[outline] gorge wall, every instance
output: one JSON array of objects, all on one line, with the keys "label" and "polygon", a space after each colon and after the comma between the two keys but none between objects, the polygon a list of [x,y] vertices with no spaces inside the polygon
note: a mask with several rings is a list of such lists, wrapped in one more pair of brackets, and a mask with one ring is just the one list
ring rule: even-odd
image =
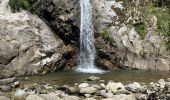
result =
[{"label": "gorge wall", "polygon": [[[57,70],[61,70],[72,69],[76,66],[78,49],[79,47],[79,35],[80,13],[79,0],[30,0],[32,6],[26,11],[21,10],[18,12],[13,9],[11,11],[9,6],[2,6],[8,2],[8,0],[0,0],[0,44],[0,78],[4,77],[8,77],[14,75],[39,74],[50,72]],[[97,50],[96,65],[102,68],[111,70],[116,69],[132,69],[155,70],[169,70],[170,54],[166,44],[167,40],[166,35],[162,35],[166,32],[164,31],[156,31],[159,29],[163,29],[158,27],[161,22],[165,23],[169,21],[164,20],[160,20],[163,16],[166,17],[167,10],[160,7],[159,8],[148,5],[148,0],[141,1],[137,0],[132,0],[130,3],[125,0],[94,0],[90,2],[93,4],[93,22],[95,27],[96,49]],[[154,14],[155,9],[157,11],[161,11],[162,16],[155,13]],[[14,4],[10,6],[16,5]]]}]

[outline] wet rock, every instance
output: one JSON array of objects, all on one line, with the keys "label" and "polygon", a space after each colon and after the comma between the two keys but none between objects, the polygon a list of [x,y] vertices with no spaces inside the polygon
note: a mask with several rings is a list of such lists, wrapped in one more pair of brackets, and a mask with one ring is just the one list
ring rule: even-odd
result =
[{"label": "wet rock", "polygon": [[107,93],[106,90],[101,90],[96,93],[96,94],[105,98],[109,98],[113,96],[113,93],[109,93],[111,92]]},{"label": "wet rock", "polygon": [[160,88],[164,88],[166,83],[164,79],[160,79],[158,82],[158,83],[160,86]]},{"label": "wet rock", "polygon": [[104,83],[105,81],[106,80],[101,80],[98,82]]},{"label": "wet rock", "polygon": [[79,93],[84,94],[93,94],[97,92],[97,89],[93,87],[83,87],[85,88],[80,88]]},{"label": "wet rock", "polygon": [[83,99],[86,100],[97,100],[93,98],[85,98],[87,99]]},{"label": "wet rock", "polygon": [[17,82],[14,82],[14,87],[16,88],[20,86],[20,82],[19,81],[15,81]]},{"label": "wet rock", "polygon": [[48,84],[47,84],[43,86],[45,87],[44,88],[47,90],[52,90],[54,88]]},{"label": "wet rock", "polygon": [[87,83],[82,83],[77,87],[82,88],[84,88],[89,86],[89,84]]},{"label": "wet rock", "polygon": [[66,95],[65,92],[61,91],[62,90],[58,90],[54,92],[56,93],[55,94],[60,97],[64,97]]},{"label": "wet rock", "polygon": [[114,96],[110,98],[102,99],[103,100],[137,100],[133,94],[129,95],[121,94],[119,95],[114,95]]},{"label": "wet rock", "polygon": [[170,78],[167,78],[167,82],[170,82]]},{"label": "wet rock", "polygon": [[116,69],[116,68],[110,60],[104,59],[99,59],[101,60],[97,60],[97,66],[99,66],[103,69],[110,70]]},{"label": "wet rock", "polygon": [[45,89],[42,89],[37,93],[42,94],[47,94],[49,92]]},{"label": "wet rock", "polygon": [[100,85],[102,89],[105,89],[106,87],[107,86],[103,83],[100,84]]},{"label": "wet rock", "polygon": [[11,83],[16,81],[16,77],[12,78],[10,78],[2,79],[0,81],[0,85],[3,85]]},{"label": "wet rock", "polygon": [[120,94],[124,94],[128,95],[132,93],[132,92],[125,90],[120,90],[116,92],[113,93],[116,95]]},{"label": "wet rock", "polygon": [[80,98],[76,96],[66,96],[65,95],[64,100],[80,100]]},{"label": "wet rock", "polygon": [[90,81],[95,81],[100,80],[100,77],[92,76],[91,76],[87,79]]},{"label": "wet rock", "polygon": [[100,85],[96,84],[94,84],[90,86],[93,87],[99,90],[102,89]]},{"label": "wet rock", "polygon": [[169,88],[170,86],[170,82],[166,82],[165,87],[165,88]]},{"label": "wet rock", "polygon": [[4,86],[0,86],[0,90],[3,92],[8,92],[12,91],[12,90],[11,86],[3,85]]},{"label": "wet rock", "polygon": [[0,96],[3,96],[2,91],[0,91]]},{"label": "wet rock", "polygon": [[30,80],[27,76],[26,78],[25,76],[24,81],[29,81]]},{"label": "wet rock", "polygon": [[0,100],[10,100],[10,98],[4,96],[0,96]]},{"label": "wet rock", "polygon": [[65,85],[64,85],[60,88],[59,89],[64,91],[70,94],[74,94],[78,92],[78,90],[76,86],[72,87]]},{"label": "wet rock", "polygon": [[138,100],[148,100],[148,96],[145,94],[137,93],[135,94],[134,94],[137,99]]},{"label": "wet rock", "polygon": [[91,94],[84,94],[85,97],[88,98],[92,96]]},{"label": "wet rock", "polygon": [[134,83],[127,85],[126,89],[130,91],[135,93],[138,92],[144,92],[145,90],[139,83],[135,82]]},{"label": "wet rock", "polygon": [[25,95],[26,95],[26,94],[25,90],[19,89],[17,89],[14,95],[14,96],[21,97]]},{"label": "wet rock", "polygon": [[106,86],[106,91],[111,92],[113,93],[121,90],[125,90],[125,86],[121,83],[109,82]]},{"label": "wet rock", "polygon": [[26,100],[46,100],[44,98],[37,95],[30,95],[26,97]]},{"label": "wet rock", "polygon": [[41,94],[40,96],[46,99],[47,100],[60,100],[60,97],[54,93],[51,93],[47,94]]},{"label": "wet rock", "polygon": [[75,87],[68,87],[68,91],[70,94],[74,94],[78,92],[78,89]]}]

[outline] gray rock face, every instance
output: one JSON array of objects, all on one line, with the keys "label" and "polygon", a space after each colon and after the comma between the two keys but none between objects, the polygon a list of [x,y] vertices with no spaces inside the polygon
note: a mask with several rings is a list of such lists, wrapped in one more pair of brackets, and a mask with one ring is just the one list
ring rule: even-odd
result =
[{"label": "gray rock face", "polygon": [[8,0],[2,0],[0,4],[1,5],[7,3],[6,5],[0,7],[0,9],[3,9],[7,12],[4,12],[0,10],[0,72],[1,78],[4,77],[8,77],[14,75],[36,74],[45,73],[49,71],[53,71],[62,66],[64,61],[63,57],[64,49],[65,51],[65,46],[62,40],[51,31],[51,30],[42,20],[35,16],[30,14],[30,13],[24,11],[17,13],[11,13],[8,4]]},{"label": "gray rock face", "polygon": [[[130,27],[127,25],[130,20],[134,24],[141,23],[142,21],[141,14],[144,12],[138,11],[138,8],[142,2],[134,2],[136,1],[131,2],[123,1],[119,2],[108,0],[109,1],[103,0],[93,0],[94,9],[95,13],[94,14],[96,17],[95,22],[98,24],[95,24],[98,30],[98,33],[100,33],[104,30],[106,31],[115,42],[116,47],[105,45],[101,48],[98,51],[98,53],[101,59],[104,59],[109,58],[112,63],[122,67],[128,67],[132,69],[153,70],[164,70],[169,71],[170,51],[169,53],[166,49],[165,43],[165,39],[162,35],[156,34],[154,30],[156,29],[157,20],[156,16],[153,16],[150,20],[151,25],[148,25],[147,30],[146,36],[142,38],[140,34],[136,31],[134,27]],[[126,6],[124,5],[130,5],[127,3],[131,3],[135,4],[135,7],[128,7],[128,11],[125,10]],[[97,41],[97,47],[101,46],[102,41],[100,40],[101,41]],[[100,56],[103,52],[104,53],[106,57]]]}]

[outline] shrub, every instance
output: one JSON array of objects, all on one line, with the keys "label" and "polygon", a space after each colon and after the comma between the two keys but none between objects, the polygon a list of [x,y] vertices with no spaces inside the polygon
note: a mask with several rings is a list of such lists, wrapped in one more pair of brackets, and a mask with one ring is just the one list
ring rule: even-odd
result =
[{"label": "shrub", "polygon": [[36,8],[32,6],[35,1],[33,0],[9,0],[9,4],[11,8],[12,12],[15,12],[13,13],[18,12],[22,9],[25,10],[26,10],[34,14],[38,14],[40,12],[37,12]]},{"label": "shrub", "polygon": [[108,30],[103,29],[100,33],[100,35],[105,41],[109,43],[113,46],[115,46],[115,42],[111,35],[112,34],[107,31]]}]

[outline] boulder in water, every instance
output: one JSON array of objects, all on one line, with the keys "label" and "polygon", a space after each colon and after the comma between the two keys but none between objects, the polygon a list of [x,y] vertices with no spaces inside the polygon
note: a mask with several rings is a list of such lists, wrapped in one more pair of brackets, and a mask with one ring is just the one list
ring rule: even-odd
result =
[{"label": "boulder in water", "polygon": [[97,92],[97,89],[93,87],[83,87],[85,88],[80,88],[79,93],[84,94],[93,94]]},{"label": "boulder in water", "polygon": [[125,90],[125,86],[121,83],[109,82],[106,86],[106,91],[111,92],[113,93],[121,90]]},{"label": "boulder in water", "polygon": [[139,92],[144,92],[145,91],[144,87],[142,87],[139,83],[135,82],[132,84],[127,85],[126,89],[132,92],[136,92],[134,93]]},{"label": "boulder in water", "polygon": [[16,81],[16,77],[12,78],[10,78],[2,79],[0,81],[0,85],[3,85],[11,83],[15,81]]},{"label": "boulder in water", "polygon": [[11,86],[5,85],[1,86],[0,85],[0,90],[3,92],[8,92],[12,91],[12,90]]},{"label": "boulder in water", "polygon": [[90,81],[95,81],[100,80],[100,77],[92,76],[91,76],[87,79]]},{"label": "boulder in water", "polygon": [[30,95],[26,97],[26,100],[46,100],[44,98],[37,95]]},{"label": "boulder in water", "polygon": [[84,88],[89,86],[89,84],[87,83],[82,83],[77,87],[82,88]]},{"label": "boulder in water", "polygon": [[0,96],[0,100],[10,100],[10,98],[4,96]]}]

